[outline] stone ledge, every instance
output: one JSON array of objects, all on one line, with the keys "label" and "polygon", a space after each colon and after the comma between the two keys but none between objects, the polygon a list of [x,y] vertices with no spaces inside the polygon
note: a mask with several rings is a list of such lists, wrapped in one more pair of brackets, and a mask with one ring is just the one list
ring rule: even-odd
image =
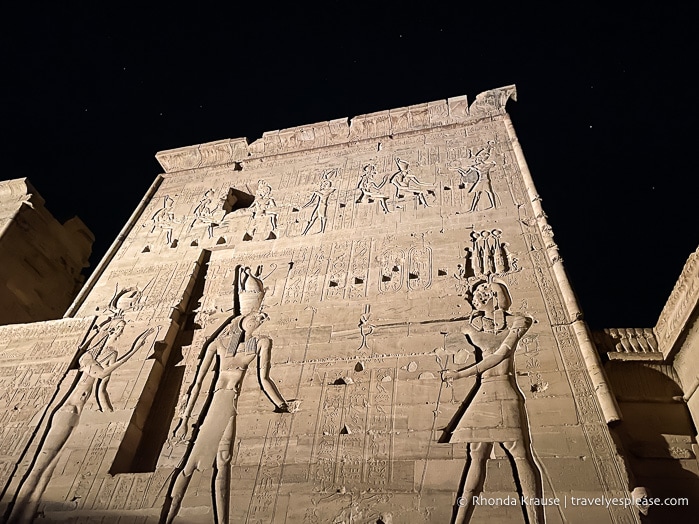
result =
[{"label": "stone ledge", "polygon": [[261,138],[251,143],[245,138],[228,139],[158,152],[155,156],[167,174],[198,168],[229,164],[245,160],[301,151],[377,138],[386,137],[453,124],[469,123],[503,114],[507,101],[511,98],[516,100],[516,86],[510,85],[480,93],[469,107],[466,95],[358,116],[350,119],[344,118],[286,129],[265,132]]}]

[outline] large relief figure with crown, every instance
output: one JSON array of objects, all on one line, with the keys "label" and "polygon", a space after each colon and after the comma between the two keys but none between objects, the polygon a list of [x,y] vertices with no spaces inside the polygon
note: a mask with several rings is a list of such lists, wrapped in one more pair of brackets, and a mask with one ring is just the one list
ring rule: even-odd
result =
[{"label": "large relief figure with crown", "polygon": [[[236,270],[238,312],[224,320],[207,340],[194,382],[190,387],[173,438],[182,442],[192,432],[190,446],[172,486],[164,509],[166,522],[171,523],[177,514],[193,473],[215,465],[214,489],[215,493],[214,507],[217,524],[228,524],[230,488],[230,466],[236,432],[237,400],[249,365],[257,361],[259,384],[279,412],[291,412],[291,408],[282,396],[270,375],[272,342],[269,337],[256,335],[256,331],[269,317],[260,311],[264,295],[263,284],[259,274],[253,274],[249,266]],[[201,415],[199,424],[192,425],[191,416],[205,377],[214,366],[215,380],[208,409]]]},{"label": "large relief figure with crown", "polygon": [[449,385],[456,379],[477,377],[474,388],[448,429],[447,442],[468,444],[467,463],[454,522],[458,524],[469,522],[474,508],[474,500],[482,491],[486,473],[486,465],[495,444],[500,444],[511,459],[523,509],[529,524],[543,524],[544,516],[542,506],[534,503],[542,498],[541,474],[532,456],[524,398],[515,380],[514,357],[518,343],[531,326],[532,318],[508,312],[512,302],[508,288],[503,281],[491,274],[483,279],[473,279],[471,297],[472,312],[463,332],[468,342],[476,351],[476,363],[458,371],[446,370],[442,371],[442,380]]}]

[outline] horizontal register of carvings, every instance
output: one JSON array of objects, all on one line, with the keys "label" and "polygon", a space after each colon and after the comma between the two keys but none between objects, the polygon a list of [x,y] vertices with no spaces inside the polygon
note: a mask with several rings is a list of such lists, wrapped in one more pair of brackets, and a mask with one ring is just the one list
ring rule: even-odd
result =
[{"label": "horizontal register of carvings", "polygon": [[276,131],[265,132],[262,138],[249,144],[246,138],[229,139],[158,152],[156,158],[167,173],[237,162],[254,158],[299,151],[422,130],[437,126],[470,122],[505,113],[505,104],[509,98],[516,99],[516,88],[512,85],[484,92],[478,95],[473,103],[469,106],[465,95],[422,104],[357,116],[350,120],[343,118]]},{"label": "horizontal register of carvings", "polygon": [[661,313],[654,329],[658,342],[659,348],[665,358],[669,356],[692,313],[696,309],[699,302],[699,249],[697,249],[688,259]]}]

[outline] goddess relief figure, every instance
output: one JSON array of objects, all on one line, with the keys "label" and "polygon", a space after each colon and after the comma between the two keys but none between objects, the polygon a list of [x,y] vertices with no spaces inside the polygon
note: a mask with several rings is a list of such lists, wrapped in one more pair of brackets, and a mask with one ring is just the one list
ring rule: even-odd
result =
[{"label": "goddess relief figure", "polygon": [[395,196],[399,197],[401,191],[412,194],[418,202],[424,207],[428,207],[424,192],[432,185],[420,182],[415,175],[412,174],[409,169],[409,163],[396,157],[395,161],[399,170],[391,176],[390,183],[396,187],[396,192]]},{"label": "goddess relief figure", "polygon": [[[458,371],[446,370],[442,372],[442,380],[448,384],[456,379],[477,376],[476,388],[467,399],[468,404],[451,433],[449,442],[468,442],[468,459],[463,488],[459,494],[460,499],[454,524],[462,524],[469,521],[473,511],[473,498],[481,492],[485,481],[486,465],[494,444],[499,443],[512,458],[521,496],[525,499],[542,499],[542,488],[541,475],[532,457],[524,399],[514,380],[514,354],[518,343],[530,327],[532,319],[519,315],[513,315],[507,312],[511,304],[511,298],[505,285],[495,282],[483,282],[475,288],[472,299],[473,311],[469,324],[463,331],[467,339],[481,354],[480,360],[475,364]],[[544,524],[543,506],[525,504],[523,509],[530,524]]]},{"label": "goddess relief figure", "polygon": [[173,210],[175,201],[168,195],[165,195],[163,201],[163,207],[157,210],[153,215],[151,219],[152,225],[151,233],[155,233],[156,229],[161,229],[166,232],[166,244],[170,244],[172,241],[172,237],[174,225],[180,222],[176,218]]},{"label": "goddess relief figure", "polygon": [[377,184],[376,179],[378,177],[376,168],[373,164],[369,164],[363,167],[363,172],[356,188],[360,190],[360,195],[356,201],[356,203],[361,203],[366,196],[369,201],[373,199],[378,200],[378,201],[384,213],[388,213],[389,211],[386,202],[388,200],[389,196],[381,192],[382,189],[387,181],[387,177],[385,175],[381,182]]},{"label": "goddess relief figure", "polygon": [[193,444],[187,453],[171,488],[164,510],[164,522],[171,523],[177,514],[193,473],[214,466],[215,516],[217,524],[228,524],[230,489],[230,468],[236,432],[237,400],[249,365],[257,359],[258,376],[261,387],[275,406],[277,412],[292,412],[270,375],[272,340],[268,337],[254,335],[256,331],[268,317],[259,311],[264,295],[262,281],[246,267],[239,270],[238,287],[240,315],[228,317],[205,343],[205,354],[198,368],[194,382],[186,398],[184,409],[173,435],[174,440],[184,441],[191,429],[190,419],[205,377],[212,366],[216,366],[216,376],[209,408],[192,436]]},{"label": "goddess relief figure", "polygon": [[273,231],[277,229],[277,216],[278,216],[276,200],[271,196],[272,190],[271,186],[264,180],[259,180],[254,202],[251,207],[252,211],[252,218],[254,219],[258,216],[265,216],[269,217],[271,226]]},{"label": "goddess relief figure", "polygon": [[83,344],[78,361],[79,373],[72,388],[59,407],[50,417],[44,439],[36,457],[18,491],[8,522],[10,524],[30,522],[36,513],[39,503],[57,464],[60,452],[79,423],[83,410],[94,389],[100,411],[113,411],[106,389],[112,373],[121,366],[145,345],[147,337],[155,330],[151,327],[136,337],[129,351],[119,358],[117,351],[111,346],[122,334],[126,323],[122,317],[116,317],[100,328]]}]

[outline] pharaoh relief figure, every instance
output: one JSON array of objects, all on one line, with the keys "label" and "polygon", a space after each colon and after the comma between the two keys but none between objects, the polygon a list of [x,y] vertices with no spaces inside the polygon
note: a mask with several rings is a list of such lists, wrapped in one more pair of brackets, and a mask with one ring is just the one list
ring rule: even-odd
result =
[{"label": "pharaoh relief figure", "polygon": [[[507,312],[512,302],[507,286],[494,278],[474,283],[471,302],[473,309],[467,325],[463,330],[466,339],[476,349],[477,363],[457,371],[448,370],[442,371],[442,380],[449,385],[455,380],[468,377],[476,377],[474,389],[465,401],[467,405],[459,411],[460,415],[448,427],[448,443],[468,443],[468,455],[463,484],[454,522],[458,524],[469,522],[474,508],[473,501],[482,491],[486,473],[486,464],[495,444],[499,444],[511,458],[520,498],[526,500],[542,498],[542,484],[541,475],[532,455],[524,397],[516,384],[514,370],[514,356],[517,345],[532,324],[531,318]],[[544,517],[542,505],[523,504],[523,509],[529,524],[543,524]]]},{"label": "pharaoh relief figure", "polygon": [[[228,317],[205,342],[203,357],[197,369],[195,379],[185,398],[179,421],[172,436],[174,441],[192,441],[171,487],[163,512],[163,522],[172,523],[178,513],[184,496],[194,472],[213,467],[215,472],[213,481],[215,519],[218,524],[229,523],[230,469],[236,432],[237,402],[248,367],[256,360],[259,384],[280,414],[295,411],[296,402],[288,404],[282,396],[270,375],[272,342],[269,337],[256,335],[256,331],[268,317],[260,311],[264,295],[263,284],[258,271],[254,276],[248,266],[237,270],[237,294],[239,306],[239,314]],[[207,374],[213,366],[216,372],[208,409],[199,416],[199,421],[194,427],[191,423],[192,413]]]},{"label": "pharaoh relief figure", "polygon": [[[88,401],[94,393],[100,411],[113,411],[107,391],[107,385],[112,374],[144,346],[149,335],[154,332],[154,328],[149,328],[138,335],[127,352],[119,357],[115,344],[123,333],[126,323],[122,315],[99,318],[93,333],[79,349],[77,362],[78,373],[71,388],[58,407],[51,415],[37,454],[19,488],[7,522],[14,524],[30,522],[36,515],[39,503],[57,464],[61,451],[80,422],[81,416]],[[128,293],[123,293],[120,298],[128,297]]]},{"label": "pharaoh relief figure", "polygon": [[337,169],[326,171],[322,176],[322,180],[319,189],[313,192],[308,203],[302,207],[307,208],[314,205],[311,215],[305,228],[302,234],[306,235],[319,217],[320,219],[320,233],[324,233],[327,221],[327,217],[328,201],[331,195],[335,190],[330,179],[332,175],[337,174]]},{"label": "pharaoh relief figure", "polygon": [[[468,186],[468,193],[473,195],[469,212],[480,211],[495,208],[497,204],[497,195],[493,192],[492,183],[490,177],[490,171],[494,167],[495,162],[490,161],[490,148],[485,148],[476,153],[474,164],[467,169],[457,168],[463,184]],[[484,206],[482,198],[484,194],[488,201],[488,204]]]}]

